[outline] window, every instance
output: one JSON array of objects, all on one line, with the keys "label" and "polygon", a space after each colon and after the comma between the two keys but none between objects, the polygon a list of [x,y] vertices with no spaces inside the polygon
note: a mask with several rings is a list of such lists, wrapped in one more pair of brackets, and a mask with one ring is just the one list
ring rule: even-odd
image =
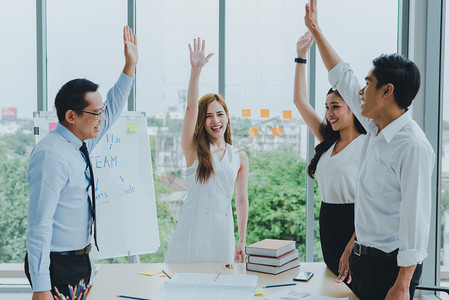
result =
[{"label": "window", "polygon": [[[226,4],[226,74],[225,97],[232,117],[233,135],[233,142],[237,147],[246,151],[249,157],[250,170],[249,183],[249,214],[247,234],[247,245],[267,238],[296,240],[300,256],[305,259],[305,225],[306,177],[305,173],[306,163],[306,127],[293,103],[293,81],[295,69],[296,45],[297,40],[306,30],[303,20],[304,3],[296,1],[274,1],[228,0]],[[284,118],[283,111],[291,111],[292,118]],[[258,136],[251,136],[250,128],[258,129]],[[251,116],[244,117],[243,110],[250,110]]]},{"label": "window", "polygon": [[4,71],[0,73],[0,83],[2,92],[0,103],[1,114],[0,129],[0,243],[0,263],[22,263],[25,255],[25,236],[28,201],[28,187],[25,175],[30,151],[34,143],[32,131],[32,114],[36,109],[36,40],[35,35],[36,31],[35,24],[36,7],[33,1],[20,0],[3,3],[0,12],[0,23],[4,29],[0,32],[0,37],[3,42],[0,48],[0,69]]},{"label": "window", "polygon": [[94,1],[83,0],[79,1],[62,1],[48,0],[47,5],[47,47],[48,97],[48,110],[54,110],[54,100],[57,93],[64,83],[76,78],[86,78],[96,83],[100,84],[99,91],[105,99],[107,92],[117,80],[124,66],[123,43],[123,26],[127,24],[127,0],[122,0],[106,1],[108,0]]},{"label": "window", "polygon": [[[292,102],[295,52],[296,41],[306,30],[303,19],[305,1],[285,0],[281,1],[227,0],[226,5],[226,33],[225,98],[230,112],[234,145],[248,152],[250,159],[250,223],[248,227],[248,244],[267,237],[296,239],[304,259],[305,251],[305,175],[307,146],[307,128]],[[210,92],[218,92],[218,37],[219,1],[188,0],[152,1],[137,0],[137,31],[140,57],[137,69],[136,96],[136,110],[147,113],[152,154],[161,239],[161,254],[143,257],[143,261],[162,261],[173,231],[186,192],[185,163],[180,144],[181,130],[185,109],[190,68],[188,45],[197,36],[206,40],[206,51],[215,53],[201,74],[200,95]],[[127,23],[127,1],[63,1],[47,0],[48,74],[48,109],[52,110],[55,96],[60,87],[69,80],[80,77],[87,78],[99,84],[103,97],[116,80],[123,66],[122,26]],[[371,66],[371,60],[380,54],[396,52],[398,3],[385,0],[381,3],[369,1],[343,1],[321,0],[319,4],[320,24],[332,44],[345,60],[349,61],[362,82]],[[35,5],[26,4],[21,0],[11,4],[3,11],[6,28],[11,26],[10,14],[23,14],[30,26],[14,26],[25,31],[11,36],[30,36],[20,40],[27,54],[6,48],[3,57],[17,57],[21,61],[27,60],[25,69],[18,69],[18,77],[4,72],[2,81],[9,87],[20,84],[17,88],[5,88],[6,107],[17,105],[17,118],[30,120],[35,107],[36,91],[36,59],[28,49],[35,49]],[[316,104],[319,115],[324,116],[324,98],[329,86],[326,72],[317,53],[316,86]],[[29,131],[26,146],[13,145],[15,151],[21,151],[24,166],[34,142]],[[315,221],[315,243],[314,260],[320,260],[318,225]],[[320,200],[316,191],[315,215],[317,218]],[[269,118],[261,117],[261,109],[269,109]],[[251,136],[250,127],[259,129],[258,136]],[[284,110],[292,112],[292,119],[284,118]],[[4,40],[11,40],[10,31],[4,31]],[[251,110],[251,117],[243,117],[243,110]],[[6,137],[0,135],[0,147],[5,145]],[[264,216],[260,221],[251,214]],[[277,172],[272,176],[266,176],[268,171]],[[26,199],[26,188],[20,197]],[[27,81],[30,88],[22,88]],[[6,65],[4,69],[16,70]],[[280,210],[284,216],[276,216]],[[20,83],[12,78],[21,78]],[[383,22],[377,22],[381,15]]]}]

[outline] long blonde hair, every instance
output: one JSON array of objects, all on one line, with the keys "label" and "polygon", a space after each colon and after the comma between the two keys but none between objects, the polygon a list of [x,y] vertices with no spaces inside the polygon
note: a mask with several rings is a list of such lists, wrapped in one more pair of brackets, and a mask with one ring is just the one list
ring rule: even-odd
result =
[{"label": "long blonde hair", "polygon": [[228,122],[224,136],[225,142],[232,145],[230,121],[228,110],[225,101],[220,95],[209,93],[200,98],[198,105],[198,116],[193,139],[197,152],[198,166],[195,179],[201,183],[206,183],[211,175],[215,174],[212,159],[210,148],[210,140],[207,132],[205,126],[208,105],[214,101],[217,101],[224,109],[228,117]]}]

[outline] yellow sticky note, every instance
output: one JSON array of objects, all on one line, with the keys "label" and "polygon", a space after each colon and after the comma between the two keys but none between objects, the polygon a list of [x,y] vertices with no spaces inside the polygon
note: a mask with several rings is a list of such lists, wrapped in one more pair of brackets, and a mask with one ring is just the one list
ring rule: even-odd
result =
[{"label": "yellow sticky note", "polygon": [[283,113],[283,119],[292,119],[292,114],[291,110],[284,110]]},{"label": "yellow sticky note", "polygon": [[272,127],[272,136],[281,136],[281,128],[279,127]]},{"label": "yellow sticky note", "polygon": [[264,292],[263,288],[256,288],[255,291],[254,296],[263,296],[264,294]]},{"label": "yellow sticky note", "polygon": [[269,109],[261,109],[261,117],[264,118],[269,118]]},{"label": "yellow sticky note", "polygon": [[251,110],[249,109],[242,109],[242,117],[250,117],[251,115]]},{"label": "yellow sticky note", "polygon": [[140,130],[138,123],[128,123],[128,132],[139,132]]},{"label": "yellow sticky note", "polygon": [[151,276],[161,273],[161,271],[151,270],[147,270],[137,273],[138,274],[142,275]]},{"label": "yellow sticky note", "polygon": [[249,128],[249,136],[259,136],[259,129],[257,128]]}]

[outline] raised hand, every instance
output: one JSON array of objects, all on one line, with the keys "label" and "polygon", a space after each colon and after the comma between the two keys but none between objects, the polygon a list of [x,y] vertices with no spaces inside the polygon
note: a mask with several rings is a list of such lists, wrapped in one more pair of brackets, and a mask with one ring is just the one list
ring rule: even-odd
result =
[{"label": "raised hand", "polygon": [[126,74],[132,77],[134,76],[134,73],[135,67],[138,61],[138,56],[137,37],[133,34],[132,29],[128,26],[124,26],[123,32],[124,40],[125,67],[123,71]]},{"label": "raised hand", "polygon": [[194,40],[194,44],[193,51],[190,43],[189,45],[188,45],[190,53],[190,60],[192,69],[201,69],[209,60],[214,54],[215,53],[211,53],[206,56],[205,55],[205,40],[202,40],[199,38],[195,39]]},{"label": "raised hand", "polygon": [[319,26],[318,27],[317,9],[317,5],[316,0],[310,0],[310,5],[308,2],[305,6],[306,13],[305,14],[305,19],[304,17],[306,27],[307,27],[313,34],[314,30],[318,30]]},{"label": "raised hand", "polygon": [[307,54],[313,43],[313,35],[309,32],[311,31],[307,31],[305,34],[300,37],[296,45],[296,49],[298,57],[301,58],[306,58]]}]

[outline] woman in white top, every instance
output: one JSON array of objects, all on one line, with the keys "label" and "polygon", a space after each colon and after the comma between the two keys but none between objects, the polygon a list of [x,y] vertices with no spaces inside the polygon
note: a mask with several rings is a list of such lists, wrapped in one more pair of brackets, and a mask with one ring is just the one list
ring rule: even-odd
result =
[{"label": "woman in white top", "polygon": [[297,42],[297,52],[298,58],[296,66],[294,88],[294,102],[307,125],[320,143],[315,148],[315,154],[308,167],[308,175],[313,178],[317,175],[318,187],[322,201],[319,218],[321,243],[324,261],[331,271],[338,276],[337,281],[341,283],[344,279],[349,284],[351,280],[348,260],[353,247],[354,233],[354,203],[356,180],[361,158],[361,149],[366,132],[338,92],[330,89],[326,98],[326,110],[324,123],[307,100],[306,83],[306,63],[305,59],[309,50],[313,43],[313,35],[307,31]]},{"label": "woman in white top", "polygon": [[[199,38],[194,40],[194,48],[189,43],[191,71],[188,93],[188,101],[182,131],[182,147],[187,164],[188,190],[186,199],[165,258],[165,263],[197,263],[201,262],[230,263],[235,261],[244,262],[245,256],[246,230],[248,215],[248,197],[247,192],[249,167],[247,154],[232,146],[230,120],[227,107],[222,97],[216,94],[205,94],[198,102],[199,84],[199,79],[202,68],[208,61],[213,54],[205,55],[205,42]],[[235,184],[236,190],[235,197],[239,239],[237,246],[235,246],[234,223],[231,203]]]}]

